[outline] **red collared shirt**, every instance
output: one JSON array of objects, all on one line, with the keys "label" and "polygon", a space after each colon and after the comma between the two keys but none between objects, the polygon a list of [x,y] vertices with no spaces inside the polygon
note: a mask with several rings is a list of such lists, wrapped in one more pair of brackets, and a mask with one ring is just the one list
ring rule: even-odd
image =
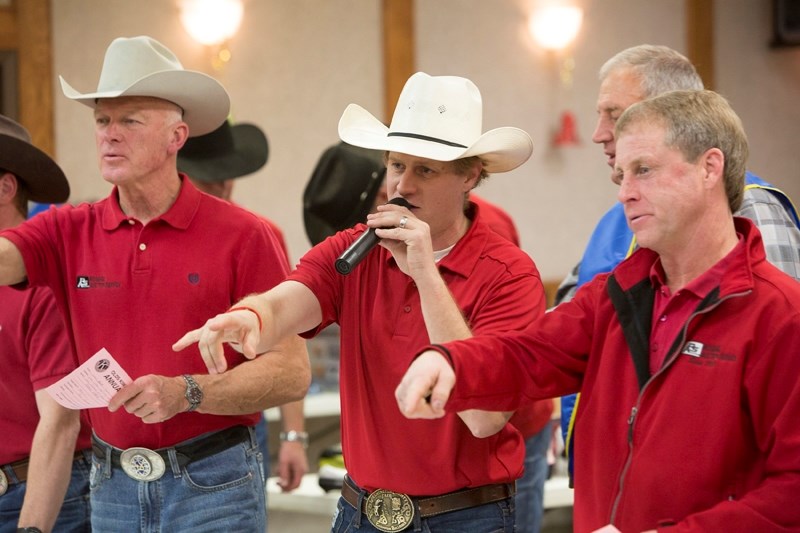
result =
[{"label": "red collared shirt", "polygon": [[[285,260],[273,234],[255,214],[200,192],[182,175],[181,191],[171,209],[145,226],[121,212],[117,192],[96,203],[50,209],[17,228],[3,232],[21,251],[31,285],[50,285],[68,324],[80,363],[105,347],[133,379],[148,374],[171,376],[208,373],[195,345],[175,354],[170,346],[187,331],[201,326],[208,318],[223,311],[249,293],[265,291],[286,277]],[[243,416],[223,416],[184,412],[160,424],[146,424],[122,410],[112,413],[102,408],[89,410],[93,428],[102,439],[120,448],[141,446],[153,449],[169,446],[207,432],[241,424],[254,425],[261,413]],[[244,357],[229,349],[226,354],[229,366],[244,362]]]},{"label": "red collared shirt", "polygon": [[[3,440],[0,449],[0,464],[6,464],[26,458],[30,455],[33,436],[40,418],[34,392],[50,385],[66,375],[76,367],[64,323],[49,289],[39,287],[17,290],[10,287],[0,287],[0,366],[3,370],[3,377],[0,381],[0,432]],[[85,423],[78,439],[76,449],[86,449],[90,447],[90,428]]]},{"label": "red collared shirt", "polygon": [[740,254],[743,246],[742,236],[739,234],[739,242],[733,250],[711,268],[672,295],[666,283],[666,276],[659,258],[651,268],[650,278],[655,290],[650,341],[650,371],[652,375],[660,369],[673,343],[680,333],[683,326],[700,303],[714,288],[719,286],[730,265],[731,259],[735,254]]},{"label": "red collared shirt", "polygon": [[[474,438],[458,415],[450,414],[439,420],[409,420],[400,413],[394,395],[395,388],[417,351],[429,342],[417,289],[412,279],[401,271],[388,251],[378,246],[347,276],[340,275],[334,268],[335,259],[365,230],[361,226],[341,232],[318,245],[305,255],[289,278],[308,286],[319,300],[323,315],[322,323],[307,335],[312,336],[334,321],[341,327],[340,379],[343,452],[348,473],[358,485],[372,491],[381,488],[414,495],[437,495],[464,488],[514,480],[523,473],[524,444],[519,433],[509,425],[496,435],[482,439]],[[474,334],[493,334],[526,328],[544,312],[545,297],[537,269],[527,254],[489,229],[478,214],[467,233],[438,264],[439,270]]]}]

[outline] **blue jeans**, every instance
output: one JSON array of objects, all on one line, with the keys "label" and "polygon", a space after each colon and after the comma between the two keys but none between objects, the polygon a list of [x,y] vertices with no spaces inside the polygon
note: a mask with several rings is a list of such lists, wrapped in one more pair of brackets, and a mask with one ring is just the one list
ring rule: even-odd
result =
[{"label": "blue jeans", "polygon": [[552,437],[553,428],[549,422],[543,429],[526,440],[526,452],[523,477],[517,481],[516,506],[516,532],[521,533],[539,533],[541,527],[544,509],[543,505],[544,485],[548,475],[548,466],[546,453]]},{"label": "blue jeans", "polygon": [[[440,533],[514,533],[514,502],[513,497],[500,501],[482,505],[458,511],[454,511],[423,519],[419,519],[419,510],[417,507],[411,526],[405,532]],[[382,533],[368,521],[366,516],[340,497],[332,523],[331,533]]]},{"label": "blue jeans", "polygon": [[263,533],[266,527],[265,479],[254,429],[250,428],[250,440],[233,446],[218,453],[190,463],[183,467],[179,465],[174,451],[170,451],[165,473],[160,479],[148,482],[138,481],[127,476],[121,468],[112,466],[108,450],[101,463],[96,455],[92,458],[91,481],[92,526],[94,533],[118,533],[122,531],[137,531],[142,533],[177,532],[185,531],[195,533],[229,531]]},{"label": "blue jeans", "polygon": [[[262,455],[262,461],[264,476],[265,479],[269,478],[271,474],[270,467],[270,457],[268,447],[268,427],[266,419],[263,413],[255,427],[255,433],[259,448]],[[267,524],[264,533],[267,533],[269,529],[268,516],[267,518]],[[268,507],[268,495],[265,491],[266,504]]]},{"label": "blue jeans", "polygon": [[[61,533],[89,533],[91,529],[90,524],[89,479],[91,453],[86,450],[84,458],[77,459],[73,463],[72,476],[53,531]],[[27,483],[23,482],[10,485],[7,492],[0,499],[0,533],[15,533],[25,494]],[[5,472],[7,476],[11,477],[9,472]]]}]

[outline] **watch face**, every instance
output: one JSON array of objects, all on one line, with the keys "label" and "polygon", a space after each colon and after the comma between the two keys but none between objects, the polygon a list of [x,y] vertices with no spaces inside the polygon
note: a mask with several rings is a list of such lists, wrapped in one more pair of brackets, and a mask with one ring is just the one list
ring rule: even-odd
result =
[{"label": "watch face", "polygon": [[187,390],[187,398],[191,403],[196,404],[200,403],[202,399],[203,395],[199,388],[192,387]]},{"label": "watch face", "polygon": [[185,375],[184,378],[186,382],[187,386],[185,396],[188,402],[190,403],[189,410],[190,411],[194,410],[199,405],[203,398],[203,394],[197,383],[195,381],[191,376]]}]

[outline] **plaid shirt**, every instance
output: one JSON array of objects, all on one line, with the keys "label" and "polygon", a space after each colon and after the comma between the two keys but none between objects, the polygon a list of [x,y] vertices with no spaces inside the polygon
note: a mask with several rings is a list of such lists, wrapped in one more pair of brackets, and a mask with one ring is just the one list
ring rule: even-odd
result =
[{"label": "plaid shirt", "polygon": [[747,187],[742,205],[736,215],[748,218],[754,221],[761,233],[768,261],[800,282],[800,231],[786,209],[776,196],[767,189],[755,187]]}]

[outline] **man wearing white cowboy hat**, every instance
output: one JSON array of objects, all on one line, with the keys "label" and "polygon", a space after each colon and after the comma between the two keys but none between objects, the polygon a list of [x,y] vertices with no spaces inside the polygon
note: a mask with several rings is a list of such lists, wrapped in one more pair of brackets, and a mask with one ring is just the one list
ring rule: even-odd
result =
[{"label": "man wearing white cowboy hat", "polygon": [[263,356],[248,362],[231,349],[225,353],[232,370],[224,375],[208,375],[199,358],[171,353],[170,346],[181,333],[201,323],[208,312],[223,311],[246,294],[267,289],[283,279],[286,271],[273,235],[254,214],[199,192],[176,167],[176,155],[188,136],[211,132],[226,119],[230,99],[221,84],[201,73],[185,70],[172,52],[146,36],[115,39],[107,49],[97,91],[83,95],[61,80],[65,95],[94,109],[96,143],[102,177],[114,186],[110,196],[96,203],[52,209],[0,236],[0,284],[49,285],[66,319],[80,363],[105,347],[133,379],[112,398],[108,407],[88,411],[93,431],[92,526],[94,531],[120,531],[147,518],[147,531],[265,531],[264,477],[253,428],[263,408],[303,397],[311,376],[302,340],[289,335]]},{"label": "man wearing white cowboy hat", "polygon": [[[524,446],[520,433],[506,424],[510,413],[462,412],[431,423],[406,420],[399,412],[393,393],[409,354],[427,342],[439,343],[480,333],[491,335],[526,327],[545,311],[544,291],[534,263],[520,249],[488,228],[467,195],[488,173],[509,171],[524,163],[532,153],[532,141],[526,132],[509,126],[482,133],[482,99],[476,86],[467,79],[451,76],[432,77],[419,72],[406,81],[389,128],[363,109],[351,103],[339,121],[339,135],[345,142],[386,152],[387,190],[390,200],[405,199],[408,206],[386,204],[368,216],[367,223],[335,234],[309,251],[286,281],[266,293],[246,298],[236,305],[246,310],[221,314],[179,340],[176,349],[197,342],[208,368],[224,372],[226,363],[220,356],[223,344],[236,342],[250,358],[289,332],[312,337],[334,321],[341,329],[340,372],[343,451],[347,473],[333,531],[378,531],[425,530],[513,531],[514,480],[522,474]],[[345,276],[336,271],[336,259],[370,227],[382,244]]]},{"label": "man wearing white cowboy hat", "polygon": [[[0,384],[0,432],[3,436],[3,444],[0,448],[0,533],[13,532],[18,526],[31,531],[90,531],[89,510],[90,427],[81,418],[80,412],[60,406],[44,389],[72,371],[76,366],[67,331],[51,291],[42,287],[19,290],[0,286],[0,365],[5,370]],[[17,226],[26,220],[29,200],[48,203],[66,201],[70,188],[64,173],[48,155],[31,144],[27,130],[11,119],[0,115],[0,230]]]}]

